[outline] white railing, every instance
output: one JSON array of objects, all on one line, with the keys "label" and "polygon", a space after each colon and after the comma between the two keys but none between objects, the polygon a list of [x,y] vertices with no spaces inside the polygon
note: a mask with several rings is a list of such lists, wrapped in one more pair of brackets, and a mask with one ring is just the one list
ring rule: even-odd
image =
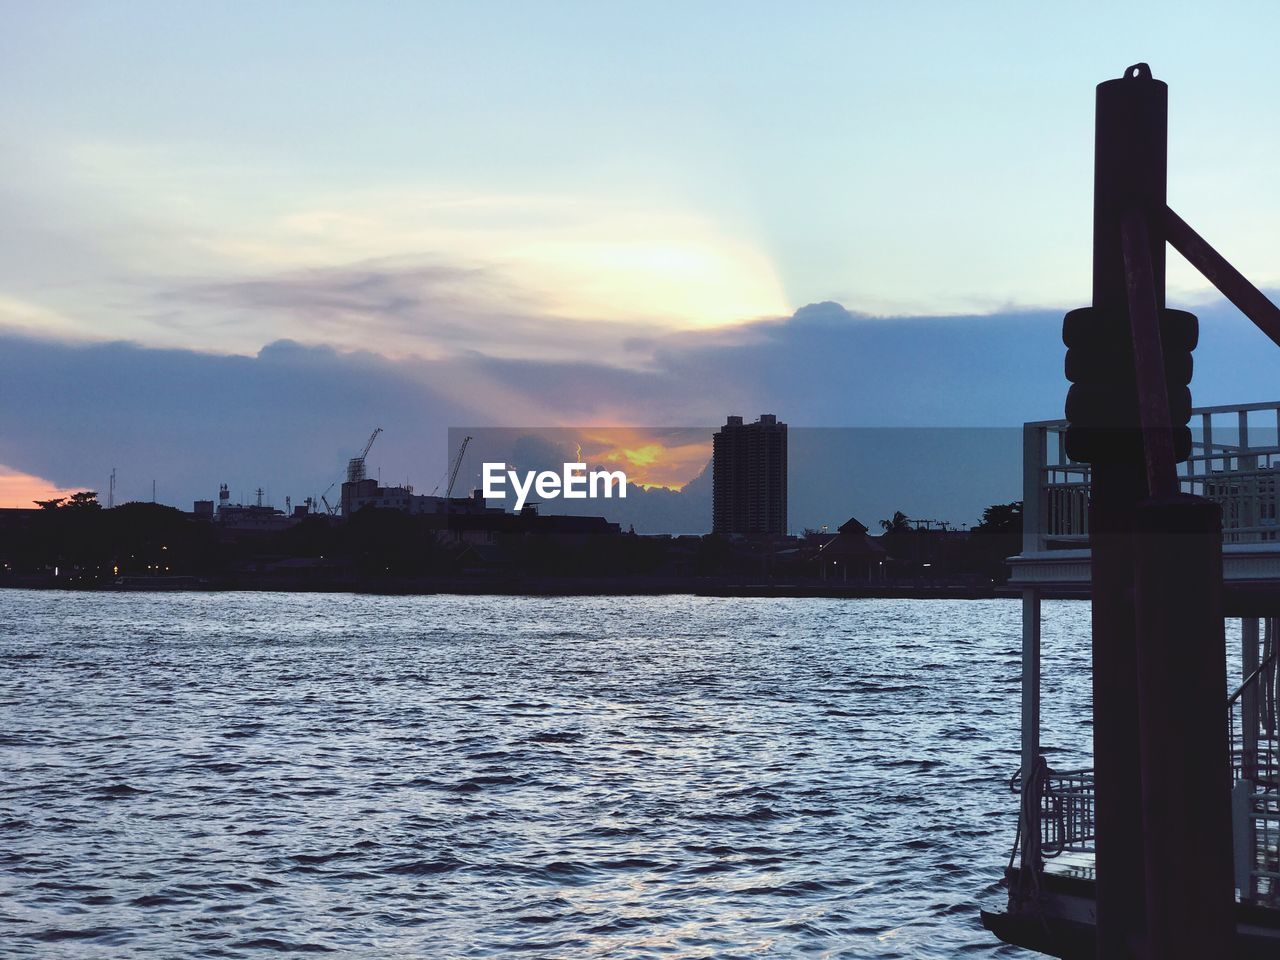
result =
[{"label": "white railing", "polygon": [[[1207,497],[1223,507],[1224,543],[1256,543],[1280,540],[1280,401],[1262,403],[1196,408],[1191,423],[1193,441],[1192,456],[1179,466],[1182,491]],[[1065,450],[1066,421],[1043,421],[1024,424],[1024,555],[1057,548],[1080,547],[1088,543],[1089,465],[1070,460]]]}]

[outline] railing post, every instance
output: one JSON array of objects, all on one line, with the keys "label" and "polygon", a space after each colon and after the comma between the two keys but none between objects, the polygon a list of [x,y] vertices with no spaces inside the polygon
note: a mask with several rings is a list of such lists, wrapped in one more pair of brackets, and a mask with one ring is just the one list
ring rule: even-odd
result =
[{"label": "railing post", "polygon": [[[1245,685],[1241,695],[1242,771],[1244,779],[1252,781],[1257,779],[1259,717],[1258,702],[1258,681]],[[1242,645],[1242,680],[1253,676],[1260,663],[1259,646],[1259,620],[1255,617],[1243,617],[1241,623]]]},{"label": "railing post", "polygon": [[1039,766],[1040,748],[1040,667],[1041,613],[1040,592],[1035,589],[1023,590],[1022,599],[1021,756],[1021,788],[1020,823],[1022,834],[1022,846],[1020,867],[1023,872],[1039,872],[1042,867],[1040,844],[1039,798],[1036,794],[1036,780]]},{"label": "railing post", "polygon": [[1028,422],[1023,428],[1023,473],[1022,554],[1029,554],[1044,550],[1043,540],[1046,527],[1046,511],[1045,470],[1048,448],[1047,438],[1048,430],[1046,426]]}]

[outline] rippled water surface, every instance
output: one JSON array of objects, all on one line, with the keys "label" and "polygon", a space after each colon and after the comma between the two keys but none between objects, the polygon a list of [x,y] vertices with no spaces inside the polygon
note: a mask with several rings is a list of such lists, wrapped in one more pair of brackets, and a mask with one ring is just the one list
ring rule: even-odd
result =
[{"label": "rippled water surface", "polygon": [[[0,592],[0,955],[19,957],[257,957],[307,951],[347,956],[720,957],[763,954],[883,958],[1023,955],[998,945],[979,927],[978,906],[992,900],[1013,837],[1015,801],[1006,784],[1018,763],[1019,602],[768,600],[678,598],[499,598],[241,594],[83,594]],[[1077,763],[1087,735],[1087,604],[1046,604],[1046,723],[1052,763]]]}]

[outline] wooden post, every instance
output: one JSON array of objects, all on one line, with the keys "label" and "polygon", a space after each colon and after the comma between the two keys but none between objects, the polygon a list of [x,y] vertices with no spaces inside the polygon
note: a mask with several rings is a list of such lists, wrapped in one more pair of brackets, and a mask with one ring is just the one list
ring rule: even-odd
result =
[{"label": "wooden post", "polygon": [[[1140,452],[1127,460],[1093,463],[1091,478],[1092,619],[1093,637],[1094,754],[1096,793],[1096,883],[1098,956],[1104,960],[1123,960],[1142,956],[1145,933],[1145,880],[1137,689],[1137,662],[1134,599],[1134,526],[1137,504],[1147,496],[1145,468]],[[1167,85],[1152,78],[1145,64],[1128,69],[1124,77],[1099,84],[1096,99],[1093,288],[1093,307],[1121,324],[1128,324],[1127,286],[1122,244],[1122,220],[1129,211],[1164,210],[1166,203]],[[1151,274],[1157,310],[1164,307],[1165,252],[1162,230],[1148,230]]]},{"label": "wooden post", "polygon": [[1147,955],[1152,960],[1227,960],[1234,955],[1235,917],[1230,758],[1224,696],[1227,681],[1222,596],[1221,514],[1218,505],[1198,497],[1176,495],[1146,502],[1138,508],[1136,533],[1136,607],[1145,855]]},{"label": "wooden post", "polygon": [[[1094,312],[1105,322],[1128,322],[1134,369],[1132,408],[1115,393],[1114,427],[1122,439],[1100,450],[1094,469],[1092,513],[1098,932],[1099,957],[1174,960],[1231,957],[1235,940],[1229,751],[1222,693],[1226,679],[1222,602],[1221,511],[1213,502],[1179,493],[1160,322],[1164,304],[1164,249],[1167,88],[1140,65],[1098,88],[1095,200]],[[1142,444],[1130,442],[1139,426]]]}]

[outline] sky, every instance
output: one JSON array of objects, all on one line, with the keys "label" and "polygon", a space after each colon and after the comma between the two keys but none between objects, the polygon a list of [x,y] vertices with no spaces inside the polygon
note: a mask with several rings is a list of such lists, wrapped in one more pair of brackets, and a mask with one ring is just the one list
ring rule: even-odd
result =
[{"label": "sky", "polygon": [[[1093,86],[1141,59],[1171,85],[1169,202],[1259,286],[1280,287],[1276,250],[1279,64],[1271,49],[1280,14],[1271,4],[794,3],[58,3],[0,2],[0,374],[0,505],[17,505],[51,489],[102,488],[115,465],[124,499],[157,497],[182,506],[226,483],[301,499],[326,487],[376,424],[387,428],[369,462],[429,488],[447,461],[446,428],[453,425],[699,425],[769,411],[797,425],[1005,425],[1059,415],[1064,391],[1058,330],[1062,311],[1088,302]],[[1270,400],[1264,341],[1242,328],[1201,279],[1171,254],[1169,301],[1220,318],[1221,343],[1206,334],[1196,402]]]}]

